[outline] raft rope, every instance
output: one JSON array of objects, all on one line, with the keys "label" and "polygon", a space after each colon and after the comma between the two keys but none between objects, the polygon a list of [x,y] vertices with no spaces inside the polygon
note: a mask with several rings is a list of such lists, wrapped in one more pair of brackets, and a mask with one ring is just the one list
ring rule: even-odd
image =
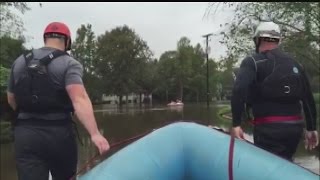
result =
[{"label": "raft rope", "polygon": [[[156,130],[160,128],[169,124],[175,123],[178,122],[182,122],[180,121],[174,121],[176,122],[163,123],[165,124],[155,129],[149,130],[137,135],[127,139],[122,140],[118,142],[111,144],[108,152],[107,153],[112,149],[118,146],[134,141]],[[85,163],[84,164],[76,173],[76,174],[69,179],[70,180],[76,180],[76,177],[84,172],[88,166],[92,165],[94,161],[101,157],[102,156],[106,154],[100,155],[100,153],[97,153]]]},{"label": "raft rope", "polygon": [[235,137],[232,135],[231,134],[230,141],[229,150],[228,165],[228,170],[229,180],[233,180],[233,161],[234,147]]},{"label": "raft rope", "polygon": [[[112,149],[116,147],[136,140],[166,125],[178,122],[183,122],[181,121],[174,121],[176,122],[164,123],[166,124],[154,129],[146,131],[145,132],[124,140],[111,144],[108,152]],[[228,169],[229,180],[233,180],[233,158],[234,146],[235,138],[233,135],[229,135],[231,136],[229,148],[229,152]],[[94,161],[101,157],[100,153],[97,153],[85,163],[84,164],[76,173],[76,174],[69,179],[70,180],[76,180],[76,177],[84,172],[87,168],[88,167],[93,164]],[[229,133],[220,128],[211,126],[211,128],[219,131],[226,134],[230,134]],[[250,143],[249,141],[245,140],[246,141]],[[187,121],[182,121],[185,122]]]},{"label": "raft rope", "polygon": [[[140,134],[130,138],[114,143],[110,145],[110,149],[109,150],[114,148],[116,147],[124,144],[138,139],[152,132],[153,131],[155,130],[153,129]],[[82,167],[82,168],[79,169],[75,175],[70,178],[70,180],[75,180],[76,177],[84,172],[86,168],[92,164],[96,159],[101,157],[100,153],[96,153],[93,157],[88,160]]]}]

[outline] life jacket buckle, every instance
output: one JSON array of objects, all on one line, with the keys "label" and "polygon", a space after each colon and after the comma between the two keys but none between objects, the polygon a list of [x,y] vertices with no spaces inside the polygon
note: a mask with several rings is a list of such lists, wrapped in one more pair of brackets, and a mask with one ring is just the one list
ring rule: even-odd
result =
[{"label": "life jacket buckle", "polygon": [[290,87],[291,86],[284,86],[285,90],[284,94],[285,92],[285,94],[289,94],[291,90]]}]

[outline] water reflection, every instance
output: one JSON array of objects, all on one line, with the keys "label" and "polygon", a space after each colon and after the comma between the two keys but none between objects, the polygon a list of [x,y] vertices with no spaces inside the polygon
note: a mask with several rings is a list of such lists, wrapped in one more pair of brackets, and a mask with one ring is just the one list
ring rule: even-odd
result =
[{"label": "water reflection", "polygon": [[3,180],[15,180],[17,179],[15,163],[14,161],[13,144],[1,144],[0,155],[1,153],[0,162],[1,160],[0,169],[1,167],[0,175],[0,179]]},{"label": "water reflection", "polygon": [[[206,105],[207,104],[194,104],[192,105],[185,105],[181,107],[171,107],[154,105],[153,107],[143,106],[125,106],[121,109],[111,105],[104,105],[95,107],[95,113],[100,130],[105,137],[107,137],[111,144],[118,142],[163,126],[167,124],[182,120],[187,121],[191,121],[206,125],[210,124],[221,128],[225,131],[229,131],[229,127],[231,126],[231,121],[221,119],[217,117],[217,107],[222,105],[211,105],[208,111]],[[129,143],[124,144],[113,149],[105,156],[97,159],[93,159],[93,163],[87,166],[84,165],[87,161],[92,159],[98,152],[92,143],[88,134],[80,124],[78,128],[81,140],[83,144],[79,143],[79,158],[78,167],[88,170],[93,166],[114,153]],[[8,180],[17,180],[16,173],[13,157],[13,148],[12,144],[1,145],[1,179]],[[320,174],[319,169],[319,158],[318,149],[310,152],[305,150],[303,144],[302,139],[295,157],[295,162],[315,172]],[[244,129],[247,134],[244,135],[246,139],[252,142],[252,127],[248,122]]]},{"label": "water reflection", "polygon": [[168,106],[168,109],[171,111],[182,112],[183,114],[183,106]]}]

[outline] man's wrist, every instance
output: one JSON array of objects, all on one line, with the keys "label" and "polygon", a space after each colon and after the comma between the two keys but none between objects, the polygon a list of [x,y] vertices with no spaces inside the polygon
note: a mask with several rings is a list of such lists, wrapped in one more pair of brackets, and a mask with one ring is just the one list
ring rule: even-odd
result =
[{"label": "man's wrist", "polygon": [[308,128],[307,126],[306,131],[312,132],[310,131],[316,131],[316,128]]},{"label": "man's wrist", "polygon": [[93,137],[99,135],[100,135],[100,131],[98,129],[94,131],[90,131],[89,133],[91,137]]}]

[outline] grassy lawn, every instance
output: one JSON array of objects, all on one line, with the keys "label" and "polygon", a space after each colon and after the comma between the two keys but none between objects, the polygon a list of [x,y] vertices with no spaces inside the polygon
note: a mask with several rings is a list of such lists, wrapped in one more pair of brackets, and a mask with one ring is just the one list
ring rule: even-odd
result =
[{"label": "grassy lawn", "polygon": [[[229,105],[225,105],[227,106],[224,106],[218,109],[218,115],[219,119],[224,120],[231,120],[232,116],[231,110],[231,106]],[[320,93],[313,93],[317,108],[317,113],[318,129],[320,126]]]},{"label": "grassy lawn", "polygon": [[228,117],[231,115],[231,106],[229,105],[225,105],[227,106],[224,106],[218,109],[218,112],[219,118],[228,119],[232,117]]}]

